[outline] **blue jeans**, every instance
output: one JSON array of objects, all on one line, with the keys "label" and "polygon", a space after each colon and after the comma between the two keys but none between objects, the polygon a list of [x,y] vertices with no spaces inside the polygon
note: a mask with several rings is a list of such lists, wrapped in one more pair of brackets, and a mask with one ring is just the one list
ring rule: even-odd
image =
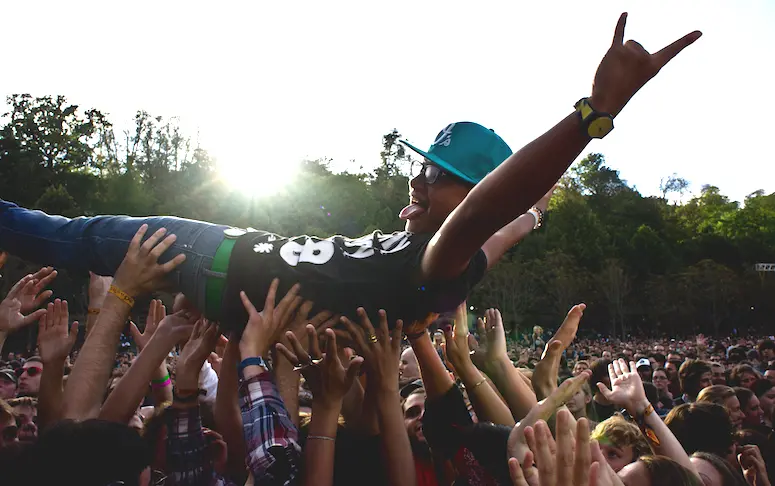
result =
[{"label": "blue jeans", "polygon": [[148,224],[146,238],[161,228],[166,228],[168,234],[176,234],[177,240],[158,260],[161,264],[181,253],[186,255],[185,261],[168,276],[173,290],[181,292],[210,318],[218,318],[208,314],[205,308],[205,277],[209,275],[225,278],[223,274],[216,275],[210,271],[213,258],[224,237],[225,226],[173,217],[156,217],[138,218],[123,216],[105,216],[69,218],[26,209],[0,199],[0,249],[29,261],[83,273],[90,271],[102,276],[112,276],[123,260],[131,240],[142,224]]}]

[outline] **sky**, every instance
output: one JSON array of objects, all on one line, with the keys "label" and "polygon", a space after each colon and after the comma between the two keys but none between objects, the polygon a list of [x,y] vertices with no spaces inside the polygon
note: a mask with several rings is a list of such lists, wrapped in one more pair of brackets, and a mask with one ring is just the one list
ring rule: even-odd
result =
[{"label": "sky", "polygon": [[226,172],[247,174],[249,179],[282,172],[302,159],[331,158],[335,169],[371,168],[378,162],[382,135],[396,127],[409,141],[427,148],[441,129],[453,121],[475,121],[497,131],[515,151],[571,112],[575,101],[590,94],[593,75],[610,42],[620,12],[630,12],[624,38],[637,40],[652,53],[694,29],[705,35],[677,57],[641,90],[617,118],[615,130],[603,140],[592,142],[587,151],[603,152],[609,165],[645,194],[658,194],[660,180],[674,173],[689,180],[695,193],[705,184],[714,184],[735,201],[756,190],[775,191],[775,158],[769,148],[774,135],[775,95],[775,4],[772,0],[702,1],[476,1],[306,2],[86,1],[50,2],[28,0],[4,4],[0,37],[6,53],[0,78],[0,94],[65,95],[70,102],[99,109],[119,128],[129,125],[136,110],[166,117],[179,117],[184,131],[216,157]]}]

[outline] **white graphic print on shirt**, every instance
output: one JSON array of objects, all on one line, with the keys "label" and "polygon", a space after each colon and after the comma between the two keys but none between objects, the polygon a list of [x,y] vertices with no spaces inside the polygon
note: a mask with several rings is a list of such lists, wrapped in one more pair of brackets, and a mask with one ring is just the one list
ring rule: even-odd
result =
[{"label": "white graphic print on shirt", "polygon": [[[383,254],[392,254],[405,249],[410,246],[410,235],[404,231],[392,234],[377,236],[378,248],[374,246],[374,235],[369,235],[352,240],[342,238],[343,245],[340,249],[345,257],[360,259],[371,257],[376,253]],[[309,263],[319,265],[327,263],[334,256],[336,249],[335,241],[329,240],[320,240],[316,241],[306,236],[305,244],[300,244],[298,240],[286,242],[280,249],[280,255],[286,263],[292,266],[296,266],[300,263]]]}]

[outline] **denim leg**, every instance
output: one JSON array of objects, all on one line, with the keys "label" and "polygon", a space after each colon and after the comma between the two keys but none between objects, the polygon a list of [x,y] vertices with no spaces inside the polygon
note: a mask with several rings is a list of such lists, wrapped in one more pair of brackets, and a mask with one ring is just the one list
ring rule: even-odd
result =
[{"label": "denim leg", "polygon": [[146,238],[161,228],[166,228],[168,234],[176,234],[177,240],[158,260],[161,264],[181,253],[186,254],[186,260],[168,277],[174,289],[182,292],[202,310],[204,306],[205,271],[210,269],[213,257],[224,236],[223,230],[229,227],[209,223],[172,217],[156,217],[138,218],[123,216],[108,216],[82,217],[71,219],[22,208],[0,199],[0,249],[27,260],[41,264],[84,273],[91,271],[99,275],[112,276],[123,260],[132,238],[142,224],[148,224]]}]

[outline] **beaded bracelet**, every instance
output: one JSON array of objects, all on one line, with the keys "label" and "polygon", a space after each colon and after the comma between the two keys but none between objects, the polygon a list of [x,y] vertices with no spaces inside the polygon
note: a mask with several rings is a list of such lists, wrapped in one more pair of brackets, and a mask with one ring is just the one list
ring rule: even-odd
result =
[{"label": "beaded bracelet", "polygon": [[116,286],[111,284],[108,292],[112,294],[122,301],[127,304],[131,307],[133,307],[135,303],[135,299],[120,289]]}]

